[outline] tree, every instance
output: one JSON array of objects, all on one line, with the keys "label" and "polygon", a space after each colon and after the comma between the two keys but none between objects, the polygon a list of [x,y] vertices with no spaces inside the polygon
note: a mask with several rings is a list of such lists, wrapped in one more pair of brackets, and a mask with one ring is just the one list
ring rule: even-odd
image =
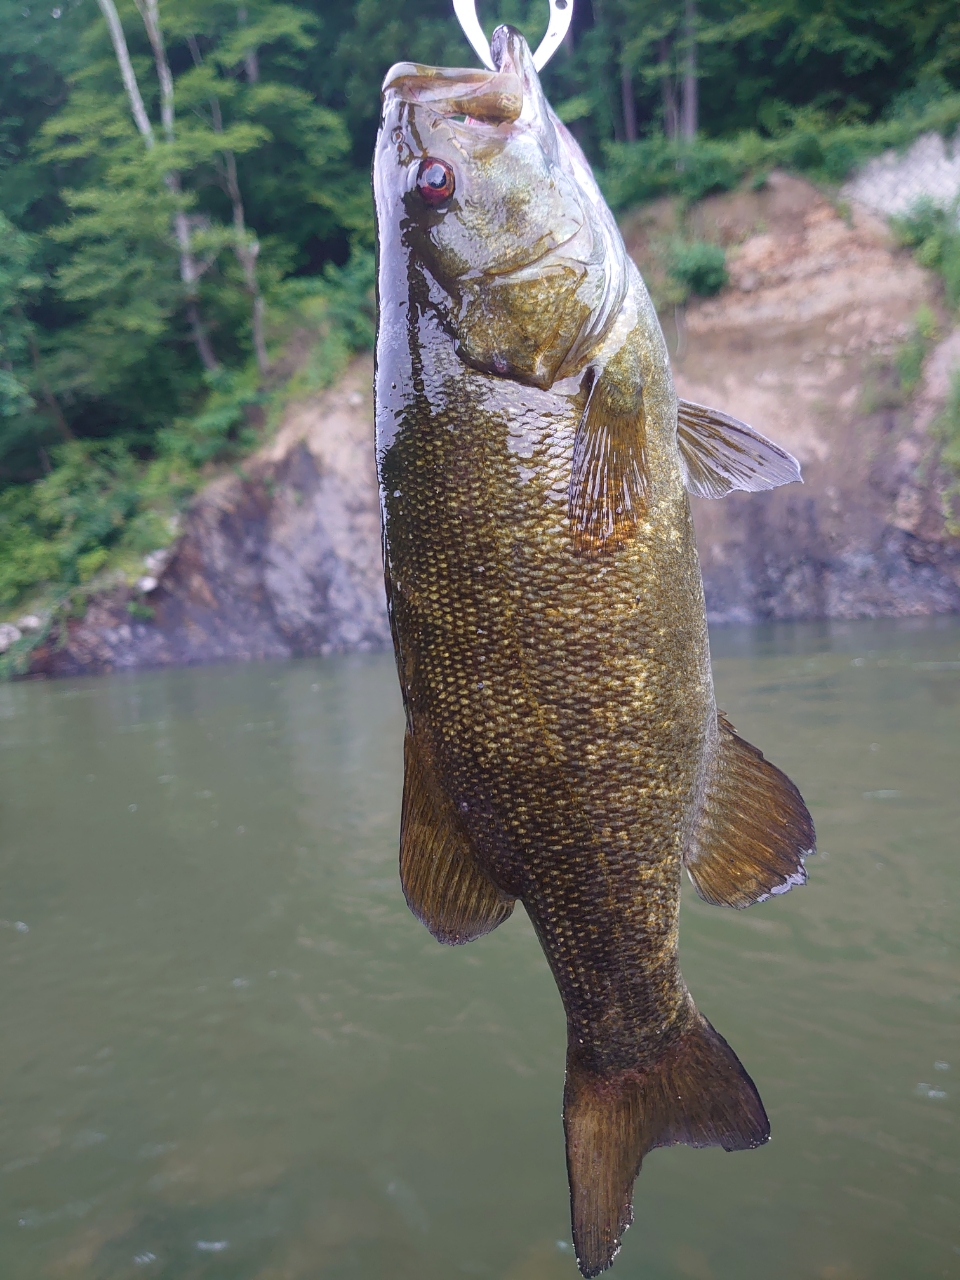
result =
[{"label": "tree", "polygon": [[685,0],[684,7],[683,40],[684,44],[683,61],[684,65],[682,85],[682,104],[680,113],[681,125],[680,132],[685,141],[690,142],[695,138],[698,127],[697,39],[697,17],[695,0]]},{"label": "tree", "polygon": [[29,375],[27,371],[31,338],[30,327],[23,310],[24,299],[41,282],[30,270],[35,249],[29,239],[0,214],[0,420],[17,418],[36,406],[29,388]]},{"label": "tree", "polygon": [[[446,0],[127,0],[58,0],[55,7],[0,0],[0,210],[30,244],[29,288],[17,286],[18,314],[3,303],[4,373],[8,376],[6,406],[19,405],[0,430],[0,478],[40,474],[55,442],[64,436],[120,438],[146,458],[171,420],[197,413],[214,384],[249,365],[260,380],[268,378],[270,315],[292,277],[315,276],[373,246],[368,166],[379,113],[379,84],[388,65],[400,58],[450,65],[474,62]],[[719,138],[747,128],[775,134],[797,118],[870,120],[960,85],[960,22],[954,0],[879,0],[871,6],[840,0],[576,0],[572,33],[543,76],[548,94],[593,160],[602,166],[611,139],[640,142],[659,133],[681,148],[698,132]],[[488,34],[501,19],[517,23],[535,44],[547,21],[545,0],[484,0],[479,9]],[[676,165],[680,152],[668,147],[667,165]]]},{"label": "tree", "polygon": [[[196,348],[205,369],[211,372],[219,367],[199,312],[198,291],[200,277],[208,264],[200,265],[194,250],[179,170],[172,166],[163,173],[164,185],[174,201],[173,222],[179,256],[180,276],[184,290],[186,310]],[[160,25],[159,0],[136,0],[152,48],[160,94],[163,136],[170,151],[176,146],[174,84]],[[132,65],[122,25],[113,0],[97,0],[107,24],[134,122],[149,152],[157,146],[153,128],[144,105],[136,75]]]},{"label": "tree", "polygon": [[[251,230],[243,183],[253,183],[255,170],[243,171],[249,157],[269,181],[278,144],[286,161],[326,189],[316,193],[318,207],[346,176],[347,135],[335,113],[317,106],[302,89],[281,82],[272,59],[261,56],[279,46],[301,57],[312,47],[311,15],[290,6],[268,3],[241,11],[222,0],[196,4],[142,0],[130,21],[111,0],[98,0],[103,25],[92,25],[84,32],[83,68],[75,78],[67,105],[41,127],[40,147],[47,163],[79,169],[85,180],[60,192],[69,217],[48,231],[49,240],[67,250],[54,272],[58,297],[72,309],[71,322],[47,357],[53,376],[73,410],[99,398],[121,398],[117,407],[124,416],[135,395],[147,402],[138,414],[145,427],[151,401],[169,417],[201,386],[185,366],[182,338],[189,335],[201,369],[215,376],[224,360],[236,366],[247,340],[261,375],[268,371],[261,235]],[[292,265],[287,247],[270,236],[266,276],[274,283]],[[222,259],[226,249],[238,264],[234,273]],[[113,67],[103,58],[108,35]],[[175,394],[159,392],[165,380]],[[239,307],[246,296],[246,321]]]},{"label": "tree", "polygon": [[41,450],[29,461],[37,459],[44,465],[44,446],[54,439],[67,440],[72,438],[72,432],[42,370],[35,326],[25,313],[31,299],[44,285],[35,268],[37,249],[36,239],[21,232],[0,213],[0,454],[14,461],[13,474],[34,452],[34,448]]}]

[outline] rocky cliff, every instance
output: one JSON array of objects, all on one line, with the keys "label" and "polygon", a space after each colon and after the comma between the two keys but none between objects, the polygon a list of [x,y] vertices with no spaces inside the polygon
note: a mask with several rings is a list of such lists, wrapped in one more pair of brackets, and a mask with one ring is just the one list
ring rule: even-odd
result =
[{"label": "rocky cliff", "polygon": [[697,214],[704,235],[727,242],[730,285],[717,298],[697,304],[668,329],[680,395],[729,411],[791,450],[802,463],[805,483],[758,495],[735,494],[721,501],[694,500],[694,513],[711,622],[895,616],[960,611],[960,540],[950,536],[944,514],[944,492],[954,480],[938,469],[939,448],[929,429],[946,401],[951,371],[960,367],[960,335],[940,312],[942,338],[926,356],[918,389],[907,401],[892,368],[899,348],[911,337],[920,307],[938,313],[938,283],[893,243],[886,225],[856,204],[840,212],[807,182],[774,173],[763,191],[739,193],[704,202]]},{"label": "rocky cliff", "polygon": [[33,673],[60,675],[148,666],[287,657],[297,654],[384,648],[390,640],[384,605],[377,489],[372,440],[372,360],[357,360],[339,386],[312,401],[291,406],[276,437],[235,471],[220,477],[203,490],[187,515],[180,540],[157,572],[156,585],[146,597],[153,615],[149,620],[132,616],[127,606],[142,599],[137,592],[116,590],[93,601],[84,618],[70,621],[67,635],[56,635],[34,652]]},{"label": "rocky cliff", "polygon": [[[960,331],[949,332],[927,356],[918,392],[905,404],[889,368],[923,304],[937,311],[937,282],[894,245],[883,223],[858,206],[842,213],[808,183],[774,173],[763,190],[708,199],[697,211],[701,235],[727,244],[731,283],[718,297],[689,306],[666,323],[680,394],[734,413],[792,450],[804,465],[805,485],[694,505],[710,617],[713,622],[927,614],[960,610],[960,542],[947,529],[937,443],[929,430],[946,397],[950,372],[960,364]],[[358,360],[341,385],[315,400],[290,407],[277,437],[236,471],[217,479],[196,499],[178,543],[148,597],[154,617],[138,620],[127,610],[132,594],[120,591],[93,602],[85,617],[36,651],[33,672],[53,674],[377,648],[387,646],[372,441],[371,360]],[[651,209],[626,226],[627,243],[643,265],[663,228],[664,210]]]}]

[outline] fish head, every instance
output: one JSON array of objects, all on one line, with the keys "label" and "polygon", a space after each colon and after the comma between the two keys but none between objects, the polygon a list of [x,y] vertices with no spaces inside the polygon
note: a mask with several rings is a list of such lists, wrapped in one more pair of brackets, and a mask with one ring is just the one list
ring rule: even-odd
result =
[{"label": "fish head", "polygon": [[477,370],[545,388],[583,368],[615,319],[627,289],[628,264],[620,235],[577,144],[546,102],[527,42],[517,30],[503,25],[490,42],[496,71],[432,68],[404,62],[392,67],[384,83],[384,113],[374,166],[374,183],[381,248],[381,294],[386,272],[405,273],[393,281],[392,293],[411,279],[409,269],[385,260],[390,239],[407,265],[419,267],[429,280],[430,304],[463,361]]}]

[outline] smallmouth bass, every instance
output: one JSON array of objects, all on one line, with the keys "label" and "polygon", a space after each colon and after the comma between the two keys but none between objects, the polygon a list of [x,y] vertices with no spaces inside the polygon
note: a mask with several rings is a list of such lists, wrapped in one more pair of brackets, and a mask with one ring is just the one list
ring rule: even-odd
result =
[{"label": "smallmouth bass", "polygon": [[526,41],[514,28],[500,27],[491,41],[495,72],[439,69],[401,62],[387,74],[374,173],[379,245],[376,436],[388,601],[406,717],[400,859],[403,890],[412,910],[442,943],[465,943],[492,930],[524,903],[562,996],[569,1029],[564,1111],[574,1244],[582,1275],[595,1276],[611,1264],[632,1214],[632,1186],[647,1151],[675,1143],[743,1150],[766,1142],[770,1128],[757,1090],[732,1050],[695,1007],[678,968],[678,914],[682,868],[707,902],[742,908],[805,881],[803,858],[814,850],[813,822],[794,784],[735,733],[714,702],[702,586],[687,493],[715,496],[800,480],[796,460],[740,422],[705,407],[677,401],[664,340],[646,289],[576,143],[546,104]]}]

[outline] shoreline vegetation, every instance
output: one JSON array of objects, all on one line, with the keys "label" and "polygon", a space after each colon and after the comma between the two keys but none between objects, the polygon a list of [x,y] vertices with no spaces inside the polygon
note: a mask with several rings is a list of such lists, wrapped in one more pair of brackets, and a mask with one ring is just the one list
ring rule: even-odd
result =
[{"label": "shoreline vegetation", "polygon": [[[235,466],[268,438],[286,404],[335,383],[353,354],[372,344],[374,256],[368,169],[383,70],[399,56],[450,65],[471,60],[445,0],[356,0],[333,17],[322,4],[75,0],[42,12],[0,0],[0,677],[24,673],[32,650],[66,617],[82,615],[91,596],[116,584],[132,588],[131,617],[149,618],[149,591],[193,495],[214,475]],[[960,128],[960,26],[951,7],[927,0],[906,14],[891,0],[865,14],[859,7],[761,0],[661,5],[580,0],[569,48],[545,74],[546,89],[594,164],[607,198],[618,214],[664,196],[674,201],[677,232],[668,249],[663,307],[724,287],[724,249],[696,239],[688,216],[698,200],[719,191],[762,186],[773,169],[796,171],[832,193],[865,160],[934,131],[950,140]],[[894,225],[903,244],[941,277],[946,310],[960,306],[960,242],[956,212],[923,205]],[[960,474],[960,382],[937,426],[944,462]],[[916,388],[930,329],[921,324],[896,365],[902,394]],[[543,19],[538,4],[504,1],[483,19],[512,21],[536,40]]]}]

